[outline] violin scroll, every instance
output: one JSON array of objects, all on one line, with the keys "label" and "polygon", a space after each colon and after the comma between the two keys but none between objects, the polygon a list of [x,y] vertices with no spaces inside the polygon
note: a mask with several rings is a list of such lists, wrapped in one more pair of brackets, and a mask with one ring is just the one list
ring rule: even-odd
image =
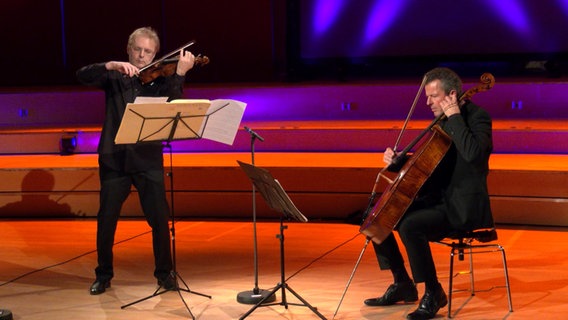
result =
[{"label": "violin scroll", "polygon": [[195,57],[195,61],[194,64],[200,66],[202,66],[208,64],[210,61],[208,57],[207,56],[203,56],[199,55]]}]

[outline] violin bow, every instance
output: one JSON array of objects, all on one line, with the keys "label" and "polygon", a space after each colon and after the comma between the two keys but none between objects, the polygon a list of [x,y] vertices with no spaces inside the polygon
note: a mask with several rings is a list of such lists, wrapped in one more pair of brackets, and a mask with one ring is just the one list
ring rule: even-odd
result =
[{"label": "violin bow", "polygon": [[184,45],[175,50],[174,50],[169,53],[165,55],[161,58],[155,61],[140,69],[139,72],[141,72],[153,66],[162,62],[168,58],[169,58],[179,52],[179,51],[184,49],[196,43],[194,42],[196,41],[192,40]]}]

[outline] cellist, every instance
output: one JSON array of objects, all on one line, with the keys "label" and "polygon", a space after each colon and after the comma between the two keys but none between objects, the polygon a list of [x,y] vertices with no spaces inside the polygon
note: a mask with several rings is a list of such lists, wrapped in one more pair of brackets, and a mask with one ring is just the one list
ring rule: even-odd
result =
[{"label": "cellist", "polygon": [[[368,299],[363,302],[369,306],[387,306],[401,302],[410,303],[418,300],[418,291],[415,283],[425,283],[424,293],[416,310],[407,315],[407,319],[432,319],[447,303],[447,297],[438,280],[429,242],[439,240],[455,232],[494,227],[487,188],[488,162],[492,148],[492,121],[489,113],[469,100],[462,99],[462,81],[455,72],[447,68],[435,68],[425,74],[424,89],[428,105],[436,118],[442,115],[439,125],[451,138],[452,142],[450,148],[438,166],[420,190],[410,206],[395,228],[404,244],[412,274],[412,279],[405,268],[404,261],[393,232],[380,244],[372,242],[381,270],[391,269],[394,281],[381,297]],[[388,166],[396,155],[392,148],[387,148],[383,156],[383,160]]]}]

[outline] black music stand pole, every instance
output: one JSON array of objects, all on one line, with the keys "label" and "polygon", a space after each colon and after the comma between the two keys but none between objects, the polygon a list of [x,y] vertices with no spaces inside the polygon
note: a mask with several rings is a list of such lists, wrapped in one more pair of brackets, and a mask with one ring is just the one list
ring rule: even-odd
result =
[{"label": "black music stand pole", "polygon": [[[288,228],[283,223],[284,216],[289,220],[293,218],[298,221],[307,222],[307,218],[301,214],[292,202],[280,184],[267,170],[260,168],[238,161],[237,161],[242,168],[252,181],[270,207],[275,210],[281,213],[280,220],[280,231],[277,237],[280,242],[280,265],[281,277],[280,281],[268,295],[238,319],[240,320],[244,319],[260,306],[283,305],[287,310],[289,305],[303,306],[307,307],[323,320],[327,320],[319,311],[305,300],[286,283],[285,272],[284,239],[284,230]],[[264,303],[269,299],[279,290],[281,290],[282,301],[278,303]],[[286,296],[286,290],[293,294],[303,304],[288,303]]]},{"label": "black music stand pole", "polygon": [[[174,288],[163,288],[161,284],[153,294],[122,306],[121,309],[155,297],[170,291],[176,291],[193,320],[195,318],[181,293],[181,291],[209,298],[212,296],[190,290],[186,282],[181,277],[177,271],[175,236],[174,184],[173,181],[173,156],[171,144],[171,140],[193,139],[197,139],[201,138],[199,132],[190,128],[189,119],[204,118],[197,121],[201,127],[207,115],[193,115],[182,116],[182,112],[175,109],[169,115],[156,117],[144,117],[143,114],[137,113],[138,116],[145,119],[140,124],[139,133],[136,143],[146,141],[165,141],[167,149],[169,147],[170,163],[170,172],[167,174],[170,178],[170,184],[171,210],[170,214],[171,220],[171,236],[172,258],[173,268],[170,274],[174,280],[175,284]],[[153,126],[159,129],[144,137],[143,137],[144,125]],[[177,127],[185,128],[187,137],[176,135]],[[178,280],[186,287],[184,288],[180,287]],[[158,122],[157,126],[151,122]]]},{"label": "black music stand pole", "polygon": [[[237,302],[244,304],[256,304],[263,299],[265,303],[273,302],[276,298],[275,294],[270,297],[267,296],[271,293],[267,290],[259,289],[258,284],[258,257],[257,242],[256,219],[256,189],[253,183],[252,186],[252,204],[253,226],[253,238],[254,272],[254,287],[252,290],[239,292],[237,296]],[[254,144],[256,139],[263,142],[263,138],[249,128],[245,126],[245,130],[251,134],[251,165],[255,165],[254,157],[255,153],[255,149]]]}]

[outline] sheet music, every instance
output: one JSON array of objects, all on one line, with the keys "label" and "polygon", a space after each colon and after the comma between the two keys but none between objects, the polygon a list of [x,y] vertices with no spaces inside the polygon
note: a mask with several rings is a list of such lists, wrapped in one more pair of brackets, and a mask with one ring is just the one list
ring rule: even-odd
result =
[{"label": "sheet music", "polygon": [[[205,111],[204,117],[208,114],[211,107],[211,101],[207,99],[175,99],[167,104],[189,104],[194,106],[198,108],[203,108]],[[190,119],[192,118],[187,118],[182,120],[182,125],[181,129],[178,125],[179,130],[183,130],[184,125],[186,128],[191,128],[198,131],[197,132],[198,137],[203,137],[203,133],[205,129],[207,122],[205,121],[200,121],[206,119],[204,118],[200,119],[196,118]]]},{"label": "sheet music", "polygon": [[203,138],[215,141],[229,145],[233,144],[235,138],[247,104],[236,100],[226,100],[220,99],[211,101],[211,105],[208,112],[209,116],[206,123],[206,127],[203,133]]},{"label": "sheet music", "polygon": [[237,162],[251,180],[260,193],[270,208],[283,214],[289,218],[293,218],[302,222],[307,222],[308,220],[295,205],[286,192],[278,180],[276,180],[268,170],[237,160]]},{"label": "sheet music", "polygon": [[177,100],[173,100],[169,103],[180,103],[185,104],[183,103],[190,104],[205,104],[210,105],[211,103],[211,101],[207,99],[175,99]]},{"label": "sheet music", "polygon": [[[138,97],[134,103],[128,103],[115,140],[116,144],[126,144],[144,141],[196,139],[203,138],[230,145],[233,143],[246,107],[246,103],[228,99],[220,99],[211,101],[206,99],[178,99],[166,103],[167,97]],[[173,137],[168,136],[173,131]],[[177,124],[175,128],[173,123]]]},{"label": "sheet music", "polygon": [[277,191],[279,195],[282,199],[281,204],[283,208],[286,208],[286,213],[292,216],[297,220],[303,222],[307,222],[308,220],[300,211],[295,205],[288,195],[284,190],[280,183],[277,179],[274,179],[274,181],[278,187]]},{"label": "sheet music", "polygon": [[115,144],[130,144],[145,141],[163,141],[168,140],[174,124],[174,118],[179,115],[180,119],[173,136],[173,140],[188,139],[195,139],[200,138],[204,127],[204,120],[209,108],[210,104],[209,100],[187,100],[176,103],[161,102],[157,103],[128,103],[123,118],[115,139]]},{"label": "sheet music", "polygon": [[163,103],[167,102],[168,98],[169,97],[153,97],[143,96],[139,96],[135,98],[134,104],[148,104]]}]

